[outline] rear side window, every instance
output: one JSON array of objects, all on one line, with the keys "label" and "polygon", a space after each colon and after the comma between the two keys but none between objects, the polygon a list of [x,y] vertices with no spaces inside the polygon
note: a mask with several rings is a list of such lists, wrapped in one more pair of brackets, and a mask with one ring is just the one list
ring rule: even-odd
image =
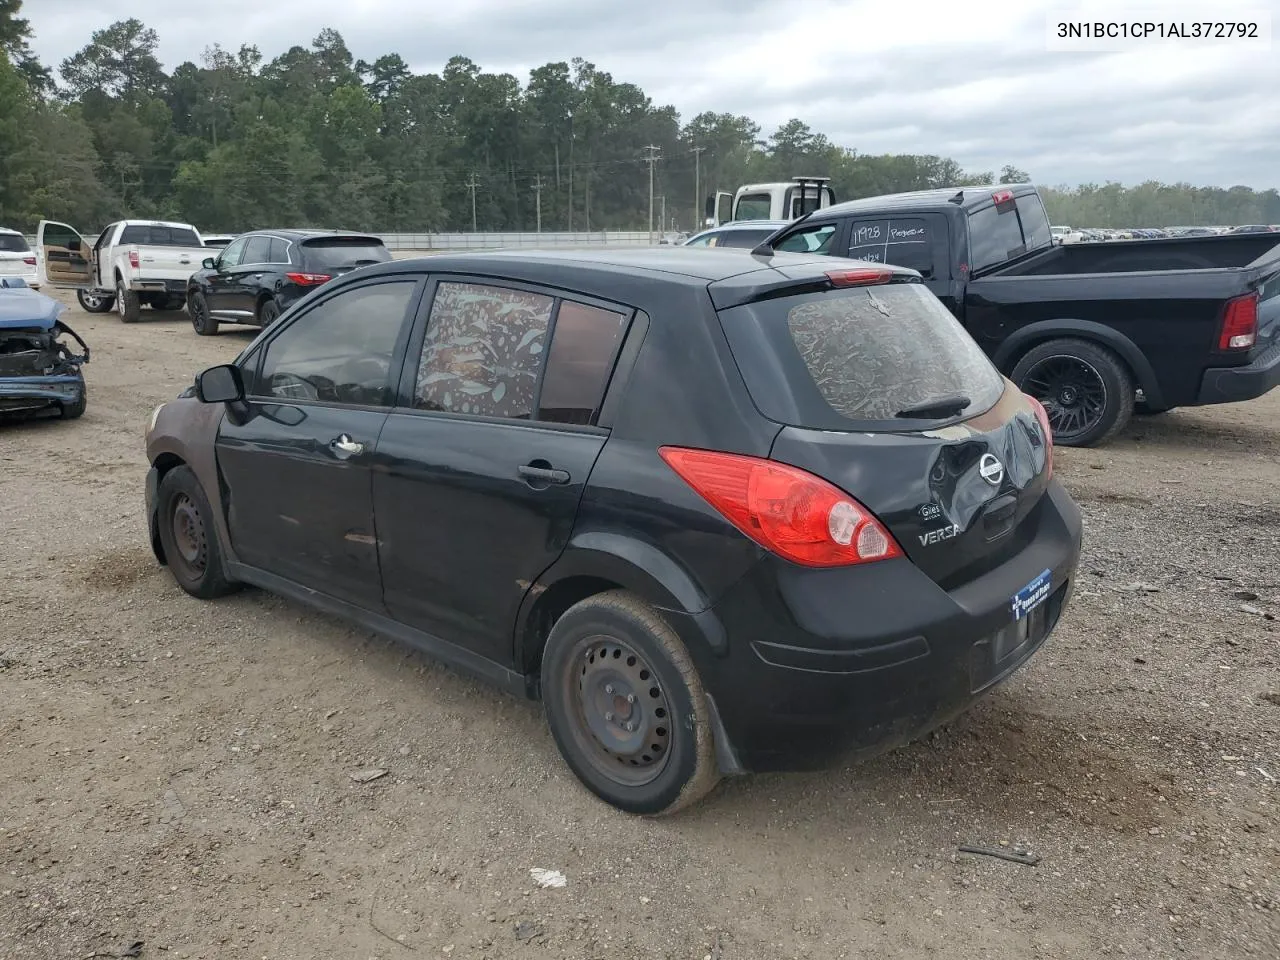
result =
[{"label": "rear side window", "polygon": [[1040,198],[1035,193],[1016,198],[1016,205],[1027,250],[1050,245],[1053,239],[1047,216]]},{"label": "rear side window", "polygon": [[969,398],[959,417],[973,417],[993,406],[1004,390],[1004,380],[954,316],[919,282],[871,286],[774,299],[735,307],[721,313],[721,322],[740,371],[758,409],[769,419],[794,426],[833,430],[904,430],[937,418],[898,415],[921,404],[961,396]]},{"label": "rear side window", "polygon": [[926,277],[931,277],[933,272],[933,242],[925,218],[910,218],[854,221],[850,228],[848,257],[869,262],[889,264],[916,270]]},{"label": "rear side window", "polygon": [[532,419],[545,340],[556,299],[537,293],[475,283],[442,282],[436,287],[415,385],[414,406],[420,409],[517,419]]},{"label": "rear side window", "polygon": [[308,271],[322,273],[330,270],[350,268],[389,261],[393,258],[384,244],[362,237],[333,237],[306,241],[303,244],[303,265]]},{"label": "rear side window", "polygon": [[727,231],[712,238],[712,246],[727,248],[753,248],[775,231],[772,228],[768,230],[737,230]]},{"label": "rear side window", "polygon": [[0,252],[27,252],[31,249],[23,236],[16,234],[8,234],[0,233]]},{"label": "rear side window", "polygon": [[288,242],[280,238],[272,238],[270,242],[269,258],[268,262],[276,264],[287,264],[290,262],[288,246]]},{"label": "rear side window", "polygon": [[271,241],[268,237],[257,236],[248,239],[241,262],[245,264],[263,264],[269,262],[269,257]]},{"label": "rear side window", "polygon": [[627,318],[625,314],[566,300],[561,302],[554,321],[553,334],[539,399],[538,420],[583,425],[591,423],[600,405]]}]

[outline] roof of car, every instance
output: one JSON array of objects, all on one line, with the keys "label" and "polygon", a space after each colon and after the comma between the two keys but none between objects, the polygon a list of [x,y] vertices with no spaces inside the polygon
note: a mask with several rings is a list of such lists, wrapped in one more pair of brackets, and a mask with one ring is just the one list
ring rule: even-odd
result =
[{"label": "roof of car", "polygon": [[768,219],[760,219],[758,220],[750,220],[732,221],[713,227],[707,228],[693,236],[700,236],[708,233],[750,229],[776,229],[786,225],[792,221],[780,219],[776,220]]},{"label": "roof of car", "polygon": [[18,287],[12,288],[0,287],[0,329],[23,329],[32,328],[46,330],[51,329],[65,308],[62,304],[29,288]]},{"label": "roof of car", "polygon": [[0,233],[12,235],[22,235],[19,231],[4,227],[0,227]]},{"label": "roof of car", "polygon": [[992,202],[993,194],[1003,190],[1010,190],[1015,197],[1028,195],[1037,192],[1034,184],[1010,184],[1006,185],[988,185],[976,187],[950,187],[877,196],[847,201],[819,209],[809,218],[815,221],[873,210],[916,209],[933,207],[941,209],[952,206],[969,212]]},{"label": "roof of car", "polygon": [[278,229],[262,228],[243,232],[232,236],[239,238],[240,236],[269,235],[291,240],[302,240],[329,237],[351,237],[366,238],[381,241],[379,237],[375,234],[359,231],[299,228],[284,228]]}]

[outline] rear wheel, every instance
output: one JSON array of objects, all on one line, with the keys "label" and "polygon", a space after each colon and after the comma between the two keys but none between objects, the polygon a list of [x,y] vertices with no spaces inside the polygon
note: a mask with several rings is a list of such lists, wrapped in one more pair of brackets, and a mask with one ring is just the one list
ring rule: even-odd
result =
[{"label": "rear wheel", "polygon": [[218,321],[211,317],[205,296],[199,290],[190,292],[188,302],[188,312],[194,329],[197,334],[203,336],[212,336],[218,333],[219,325]]},{"label": "rear wheel", "polygon": [[139,319],[141,306],[138,294],[126,288],[122,280],[118,280],[117,283],[115,300],[117,311],[123,323],[134,323]]},{"label": "rear wheel", "polygon": [[582,600],[563,614],[553,627],[543,654],[542,673],[543,696],[550,730],[566,763],[587,788],[607,802],[628,812],[649,815],[673,813],[703,797],[719,780],[706,696],[689,654],[677,635],[652,607],[627,592],[613,591]]},{"label": "rear wheel", "polygon": [[213,525],[213,514],[199,481],[189,467],[179,466],[166,473],[159,486],[157,501],[158,528],[167,566],[181,588],[188,593],[202,599],[211,599],[232,592],[236,585],[223,574],[219,545]]},{"label": "rear wheel", "polygon": [[1057,445],[1087,447],[1107,442],[1122,430],[1134,412],[1135,387],[1131,373],[1122,360],[1108,349],[1092,342],[1075,339],[1059,339],[1037,345],[1021,358],[1012,371],[1011,378],[1024,392],[1034,397],[1044,405]]},{"label": "rear wheel", "polygon": [[265,328],[271,325],[279,316],[281,311],[276,303],[273,299],[267,299],[260,305],[258,317],[260,326]]},{"label": "rear wheel", "polygon": [[82,309],[90,313],[103,313],[108,312],[114,307],[114,297],[100,292],[81,290],[77,290],[77,299]]}]

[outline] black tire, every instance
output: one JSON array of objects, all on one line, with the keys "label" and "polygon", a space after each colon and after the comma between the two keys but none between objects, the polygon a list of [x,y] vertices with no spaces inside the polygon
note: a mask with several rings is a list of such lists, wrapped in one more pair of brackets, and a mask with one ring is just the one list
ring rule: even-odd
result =
[{"label": "black tire", "polygon": [[78,289],[76,293],[78,303],[82,309],[89,313],[105,313],[111,311],[115,304],[114,296],[100,294]]},{"label": "black tire", "polygon": [[1154,407],[1144,402],[1136,402],[1134,409],[1134,415],[1139,416],[1154,416],[1166,413],[1177,408],[1173,407]]},{"label": "black tire", "polygon": [[192,325],[197,334],[203,336],[212,336],[217,335],[219,328],[219,322],[210,315],[206,297],[198,290],[189,293],[187,306]]},{"label": "black tire", "polygon": [[212,510],[202,488],[193,471],[187,465],[170,469],[160,482],[156,506],[158,531],[167,566],[180,587],[190,595],[203,599],[211,599],[231,593],[238,586],[224,575],[220,550],[213,522]]},{"label": "black tire", "polygon": [[274,299],[266,299],[259,305],[258,318],[259,325],[263,328],[270,326],[280,315],[280,310]]},{"label": "black tire", "polygon": [[1124,362],[1107,348],[1087,340],[1063,338],[1039,344],[1022,356],[1014,367],[1010,378],[1024,391],[1044,404],[1054,432],[1055,445],[1089,447],[1109,442],[1126,426],[1134,412],[1135,386],[1132,374]]},{"label": "black tire", "polygon": [[60,414],[62,419],[70,420],[77,419],[83,415],[87,407],[87,387],[83,381],[83,375],[81,375],[81,390],[79,399],[76,402],[68,404],[65,403],[60,406]]},{"label": "black tire", "polygon": [[[563,614],[551,630],[542,658],[542,694],[549,727],[564,760],[581,782],[601,799],[625,811],[645,815],[670,814],[695,802],[712,790],[719,779],[706,696],[692,660],[675,632],[652,607],[626,591],[609,591],[580,601]],[[624,731],[625,723],[635,723],[635,730]]]},{"label": "black tire", "polygon": [[117,280],[115,300],[116,309],[123,323],[136,323],[140,316],[141,305],[138,293],[126,288],[122,280]]}]

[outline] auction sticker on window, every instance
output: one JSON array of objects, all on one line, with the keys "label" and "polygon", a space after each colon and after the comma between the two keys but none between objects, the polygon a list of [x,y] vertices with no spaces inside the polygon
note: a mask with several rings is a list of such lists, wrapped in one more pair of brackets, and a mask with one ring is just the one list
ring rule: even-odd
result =
[{"label": "auction sticker on window", "polygon": [[1047,569],[1038,576],[1013,596],[1011,606],[1015,620],[1020,620],[1033,610],[1049,596],[1052,584],[1051,570]]}]

